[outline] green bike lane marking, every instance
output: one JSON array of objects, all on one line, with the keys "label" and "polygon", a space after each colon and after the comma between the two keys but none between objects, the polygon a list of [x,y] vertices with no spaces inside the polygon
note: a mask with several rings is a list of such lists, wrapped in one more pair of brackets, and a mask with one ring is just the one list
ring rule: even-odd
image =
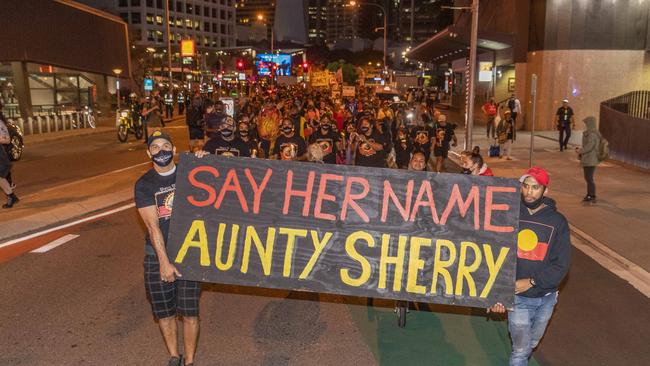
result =
[{"label": "green bike lane marking", "polygon": [[[374,306],[348,305],[351,316],[366,343],[380,365],[442,365],[446,366],[465,365],[507,365],[511,347],[506,320],[488,320],[485,315],[485,310],[429,304],[420,304],[420,310],[411,309],[406,318],[406,328],[399,328],[397,324],[397,316],[394,312],[391,302],[382,301]],[[531,358],[529,365],[539,366],[538,362]]]}]

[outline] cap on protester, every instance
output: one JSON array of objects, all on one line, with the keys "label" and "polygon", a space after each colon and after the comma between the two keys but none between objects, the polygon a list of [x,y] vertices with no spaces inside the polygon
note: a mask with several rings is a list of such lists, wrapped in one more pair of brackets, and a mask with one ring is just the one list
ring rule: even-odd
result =
[{"label": "cap on protester", "polygon": [[171,137],[166,133],[162,131],[158,130],[156,130],[148,137],[147,142],[147,146],[149,146],[152,144],[154,140],[159,139],[163,139],[173,144]]},{"label": "cap on protester", "polygon": [[447,115],[441,114],[437,117],[437,121],[440,122],[446,122],[447,119],[446,116]]},{"label": "cap on protester", "polygon": [[563,99],[562,102],[565,103],[569,103],[569,100],[567,99]]},{"label": "cap on protester", "polygon": [[535,166],[530,168],[520,177],[519,181],[523,183],[526,178],[531,177],[533,178],[540,184],[547,187],[549,186],[550,180],[548,173],[545,169],[538,166]]}]

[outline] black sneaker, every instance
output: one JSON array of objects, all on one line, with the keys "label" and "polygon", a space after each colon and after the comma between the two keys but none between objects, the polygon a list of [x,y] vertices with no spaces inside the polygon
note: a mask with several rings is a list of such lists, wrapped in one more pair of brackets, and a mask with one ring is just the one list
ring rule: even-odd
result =
[{"label": "black sneaker", "polygon": [[582,201],[584,202],[588,202],[595,203],[596,201],[596,197],[594,196],[588,195],[584,197]]},{"label": "black sneaker", "polygon": [[183,362],[183,356],[181,355],[178,357],[171,357],[169,361],[167,366],[182,366]]}]

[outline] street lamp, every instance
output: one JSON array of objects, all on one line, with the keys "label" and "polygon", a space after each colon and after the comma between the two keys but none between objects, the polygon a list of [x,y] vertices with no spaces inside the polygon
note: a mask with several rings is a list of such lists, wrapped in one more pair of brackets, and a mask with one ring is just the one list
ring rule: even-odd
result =
[{"label": "street lamp", "polygon": [[121,72],[122,74],[122,69],[118,68],[116,68],[112,70],[113,72],[116,76],[116,86],[117,106],[118,111],[120,108],[120,79],[119,79]]},{"label": "street lamp", "polygon": [[350,1],[349,4],[351,6],[358,6],[365,5],[378,7],[382,12],[384,20],[383,33],[383,60],[384,68],[387,74],[387,13],[385,8],[381,5],[373,3],[365,3],[354,1]]}]

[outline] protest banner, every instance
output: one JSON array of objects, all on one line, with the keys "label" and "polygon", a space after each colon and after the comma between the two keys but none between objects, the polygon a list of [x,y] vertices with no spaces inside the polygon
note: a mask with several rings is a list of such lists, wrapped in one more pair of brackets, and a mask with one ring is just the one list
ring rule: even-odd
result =
[{"label": "protest banner", "polygon": [[343,98],[344,97],[354,97],[356,94],[356,90],[355,86],[343,86],[342,91]]},{"label": "protest banner", "polygon": [[179,162],[170,231],[167,247],[169,257],[183,275],[183,279],[230,284],[469,306],[486,307],[499,301],[509,308],[513,304],[519,208],[519,183],[512,179],[452,174],[440,174],[387,169],[213,156],[197,158],[190,154],[182,154]]},{"label": "protest banner", "polygon": [[310,83],[312,87],[329,87],[330,81],[330,75],[329,71],[318,71],[316,72],[311,72],[310,75]]}]

